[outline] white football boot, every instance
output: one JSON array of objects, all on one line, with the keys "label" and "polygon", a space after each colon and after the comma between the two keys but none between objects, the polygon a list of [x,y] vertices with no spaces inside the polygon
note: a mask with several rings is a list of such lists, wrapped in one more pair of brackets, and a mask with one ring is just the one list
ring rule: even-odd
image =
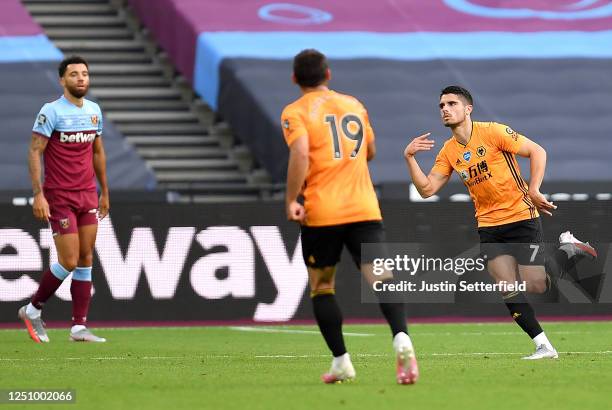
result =
[{"label": "white football boot", "polygon": [[559,249],[565,251],[570,259],[576,256],[584,256],[592,260],[597,258],[597,253],[595,249],[587,242],[586,243],[579,240],[572,235],[570,231],[567,231],[560,234],[559,239],[560,245]]},{"label": "white football boot", "polygon": [[394,337],[393,346],[396,353],[396,379],[398,384],[415,384],[419,377],[419,370],[413,345],[410,338],[406,333],[400,332]]},{"label": "white football boot", "polygon": [[22,320],[32,340],[38,343],[49,343],[49,338],[46,331],[44,323],[41,318],[40,314],[36,317],[32,317],[27,314],[27,306],[24,306],[19,309],[18,314],[18,318]]},{"label": "white football boot", "polygon": [[344,355],[334,358],[329,372],[322,375],[321,378],[324,383],[329,384],[348,382],[354,380],[356,376],[356,373],[351,361],[348,353],[345,353]]},{"label": "white football boot", "polygon": [[71,330],[69,339],[70,341],[87,342],[94,342],[101,343],[106,342],[106,339],[95,335],[88,329],[84,327],[74,332]]},{"label": "white football boot", "polygon": [[535,352],[531,355],[522,358],[525,360],[530,360],[551,359],[558,359],[558,353],[554,348],[550,349],[546,345],[542,344],[537,347]]}]

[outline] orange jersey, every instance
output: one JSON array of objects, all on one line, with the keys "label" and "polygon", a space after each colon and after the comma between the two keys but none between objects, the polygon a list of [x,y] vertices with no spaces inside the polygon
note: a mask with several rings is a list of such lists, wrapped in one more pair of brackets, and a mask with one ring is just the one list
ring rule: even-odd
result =
[{"label": "orange jersey", "polygon": [[367,161],[367,145],[375,139],[365,107],[356,98],[329,90],[307,93],[284,109],[281,118],[282,128],[286,142],[289,146],[299,137],[307,137],[309,144],[309,167],[303,192],[306,212],[306,226],[325,226],[382,219],[377,198],[370,176]]},{"label": "orange jersey", "polygon": [[466,186],[475,205],[476,215],[479,227],[494,226],[533,218],[540,216],[528,195],[528,187],[521,175],[515,156],[525,138],[506,125],[492,122],[473,122],[472,134],[468,143],[464,146],[453,137],[447,140],[436,159],[432,172],[450,177],[453,170],[457,172]]}]

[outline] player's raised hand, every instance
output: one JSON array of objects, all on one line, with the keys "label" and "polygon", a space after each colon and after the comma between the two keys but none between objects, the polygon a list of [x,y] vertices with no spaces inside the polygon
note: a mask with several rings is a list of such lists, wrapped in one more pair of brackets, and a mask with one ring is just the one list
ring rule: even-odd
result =
[{"label": "player's raised hand", "polygon": [[287,219],[290,221],[294,221],[299,223],[303,223],[306,217],[305,207],[297,201],[293,201],[286,206]]},{"label": "player's raised hand", "polygon": [[529,190],[529,195],[534,205],[538,210],[538,211],[547,215],[552,216],[552,211],[558,208],[553,202],[549,202],[543,194],[536,190]]},{"label": "player's raised hand", "polygon": [[108,215],[109,209],[110,207],[109,202],[109,198],[107,194],[101,194],[100,199],[99,197],[98,216],[99,220],[101,220]]},{"label": "player's raised hand", "polygon": [[427,151],[431,149],[434,145],[435,141],[428,138],[431,133],[427,133],[413,139],[406,147],[404,151],[404,156],[407,160],[410,157],[414,156],[417,152],[422,151]]},{"label": "player's raised hand", "polygon": [[43,193],[40,192],[34,195],[33,202],[33,213],[36,219],[43,221],[49,222],[50,214],[50,210],[49,205]]}]

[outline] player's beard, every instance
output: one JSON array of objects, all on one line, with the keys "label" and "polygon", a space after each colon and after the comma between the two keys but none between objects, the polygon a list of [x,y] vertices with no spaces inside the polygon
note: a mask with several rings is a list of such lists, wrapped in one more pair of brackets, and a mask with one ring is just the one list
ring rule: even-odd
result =
[{"label": "player's beard", "polygon": [[460,124],[465,120],[465,117],[463,117],[463,118],[459,120],[445,122],[443,119],[443,125],[448,128],[454,128]]},{"label": "player's beard", "polygon": [[86,88],[80,88],[68,86],[66,88],[71,95],[76,98],[82,98],[87,94],[89,87],[89,85],[88,85],[84,87]]}]

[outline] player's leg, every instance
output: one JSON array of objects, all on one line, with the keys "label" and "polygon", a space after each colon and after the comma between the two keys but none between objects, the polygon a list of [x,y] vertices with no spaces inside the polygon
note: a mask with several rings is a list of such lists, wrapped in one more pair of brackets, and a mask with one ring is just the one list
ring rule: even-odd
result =
[{"label": "player's leg", "polygon": [[[540,226],[531,220],[499,227],[479,229],[481,240],[481,248],[489,255],[488,269],[490,274],[496,282],[513,282],[519,278],[519,262],[524,266],[533,264],[534,268],[524,268],[524,275],[532,275],[531,282],[526,284],[536,291],[546,287],[546,276],[544,271],[535,267],[535,265],[542,263],[542,256],[532,252],[533,244],[540,244],[542,236]],[[557,358],[557,353],[543,331],[536,317],[534,310],[524,294],[519,291],[501,293],[512,319],[530,336],[536,346],[536,352],[525,359]],[[512,243],[503,243],[507,241]]]},{"label": "player's leg", "polygon": [[39,286],[28,305],[21,308],[19,312],[19,316],[24,322],[32,339],[37,342],[48,342],[49,339],[42,321],[42,308],[49,298],[53,296],[63,281],[75,268],[78,256],[78,235],[75,233],[56,235],[54,239],[58,255],[58,262],[52,263],[49,269],[43,273]]},{"label": "player's leg", "polygon": [[555,281],[562,278],[569,278],[577,280],[577,273],[576,266],[582,259],[593,260],[597,258],[597,253],[594,247],[587,242],[583,242],[576,238],[569,230],[560,234],[559,239],[559,246],[553,252],[546,256],[546,271],[551,277]]},{"label": "player's leg", "polygon": [[538,218],[532,220],[524,221],[517,226],[513,231],[511,241],[520,243],[512,244],[515,257],[517,261],[519,277],[526,285],[528,293],[542,294],[548,291],[552,288],[552,279],[545,268],[546,262],[546,247],[543,241],[543,234],[540,220]]},{"label": "player's leg", "polygon": [[[594,259],[597,255],[595,250],[587,243],[583,243],[575,238],[570,232],[564,232],[560,237],[560,246],[548,255],[545,249],[545,245],[542,241],[543,235],[540,218],[529,221],[517,229],[520,240],[525,241],[531,239],[533,243],[521,243],[521,250],[517,256],[519,265],[519,272],[521,279],[527,282],[528,291],[542,293],[551,289],[556,280],[568,274],[573,277],[574,268],[577,261],[582,258]],[[536,346],[536,352],[524,359],[557,358],[558,354],[543,331],[533,339]]]},{"label": "player's leg", "polygon": [[94,192],[83,192],[80,199],[83,206],[77,215],[77,219],[79,239],[79,252],[78,263],[73,274],[71,286],[72,306],[72,326],[70,334],[70,340],[76,341],[99,342],[104,342],[107,340],[94,335],[86,326],[88,312],[91,300],[92,278],[93,254],[98,229],[96,212],[97,204],[97,194]]},{"label": "player's leg", "polygon": [[76,217],[72,211],[64,194],[60,191],[47,191],[45,194],[50,206],[50,224],[58,256],[58,262],[52,263],[48,270],[43,273],[37,290],[29,304],[19,309],[18,316],[24,323],[31,338],[36,342],[49,342],[41,315],[43,306],[56,291],[65,279],[75,268],[78,257],[78,239]]},{"label": "player's leg", "polygon": [[[417,381],[419,374],[415,351],[410,337],[408,333],[404,300],[403,295],[396,292],[377,292],[376,294],[379,299],[379,307],[390,327],[393,339],[393,345],[397,361],[396,376],[399,384],[413,384]],[[371,289],[375,281],[392,282],[396,280],[392,272],[386,271],[379,275],[374,273],[373,258],[387,257],[386,240],[383,222],[372,221],[370,222],[361,222],[348,225],[345,234],[345,243],[356,264],[360,269]],[[370,255],[362,255],[361,245],[366,243],[375,248]]]},{"label": "player's leg", "polygon": [[[419,370],[414,347],[408,332],[406,321],[405,306],[401,295],[396,292],[375,292],[379,300],[379,306],[382,313],[390,327],[393,337],[392,345],[396,355],[396,379],[399,384],[415,384],[419,377]],[[386,271],[379,275],[374,274],[373,263],[361,263],[361,271],[370,288],[372,288],[375,281],[392,282],[396,280],[392,272]]]},{"label": "player's leg", "polygon": [[546,247],[543,241],[543,233],[540,218],[533,219],[514,223],[514,227],[504,232],[504,239],[511,243],[505,245],[510,247],[512,253],[516,258],[520,280],[526,284],[526,288],[527,293],[543,294],[552,288],[552,279],[545,266],[547,258],[546,251]]},{"label": "player's leg", "polygon": [[546,271],[545,266],[527,265],[523,265],[519,264],[518,266],[519,276],[521,281],[525,282],[526,286],[526,292],[529,293],[542,294],[551,289],[552,284],[552,280]]},{"label": "player's leg", "polygon": [[[522,265],[518,264],[519,277],[527,284],[527,292],[534,293],[543,293],[549,291],[552,285],[551,279],[542,265]],[[533,354],[524,358],[527,359],[557,358],[558,354],[543,330],[542,330],[534,336],[530,335],[536,347],[536,352]],[[535,314],[529,304],[529,309],[535,318]],[[520,298],[526,300],[524,295],[521,295]]]},{"label": "player's leg", "polygon": [[342,333],[342,315],[335,298],[335,279],[336,267],[333,266],[318,268],[308,267],[310,294],[312,300],[314,315],[321,332],[328,346],[334,357],[340,357],[346,353],[346,349]]},{"label": "player's leg", "polygon": [[508,238],[510,242],[522,243],[518,247],[518,254],[520,270],[522,279],[527,281],[528,292],[541,293],[548,291],[558,279],[569,276],[576,279],[575,265],[583,258],[594,260],[597,256],[597,251],[587,242],[582,242],[576,238],[568,231],[562,233],[559,238],[559,246],[552,249],[543,243],[543,231],[540,217],[518,223],[511,233],[512,238]]},{"label": "player's leg", "polygon": [[[537,320],[533,309],[522,292],[517,291],[507,292],[502,293],[503,300],[511,315],[514,320],[534,341],[537,336],[543,333],[541,326]],[[514,282],[517,277],[517,264],[515,258],[510,255],[500,255],[488,261],[488,269],[490,274],[497,283],[502,282]]]},{"label": "player's leg", "polygon": [[[389,326],[394,339],[399,334],[408,334],[406,319],[405,306],[403,302],[403,295],[396,292],[376,292],[379,299],[379,307]],[[372,261],[360,263],[360,270],[364,278],[372,289],[375,282],[380,281],[384,283],[390,283],[396,280],[392,272],[386,271],[379,275],[375,274]]]},{"label": "player's leg", "polygon": [[322,374],[322,380],[326,383],[333,383],[351,380],[355,378],[355,371],[346,348],[342,332],[342,314],[335,297],[335,267],[339,260],[342,249],[341,232],[342,226],[322,227],[309,227],[303,226],[301,240],[304,260],[308,269],[310,290],[314,316],[324,339],[333,356],[331,367],[328,373]]},{"label": "player's leg", "polygon": [[312,300],[314,315],[322,335],[333,356],[332,364],[328,373],[322,375],[322,380],[326,383],[333,383],[351,380],[355,378],[355,371],[346,348],[342,332],[342,314],[335,297],[335,280],[336,266],[329,266],[322,268],[308,268],[310,289],[310,296]]}]

